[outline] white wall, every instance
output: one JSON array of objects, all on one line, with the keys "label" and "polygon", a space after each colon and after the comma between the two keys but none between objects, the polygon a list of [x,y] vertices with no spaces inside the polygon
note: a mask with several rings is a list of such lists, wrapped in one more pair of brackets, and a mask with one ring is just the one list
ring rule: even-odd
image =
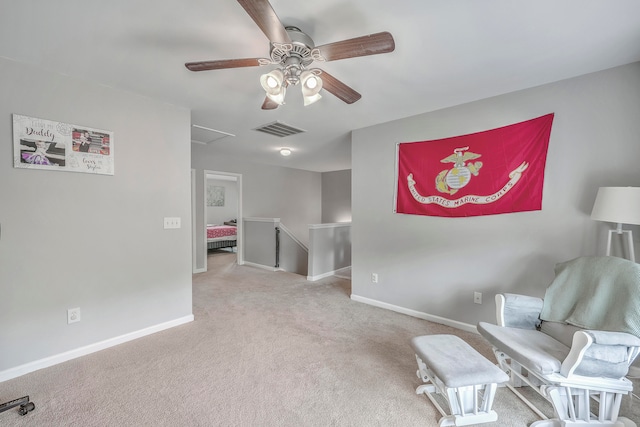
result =
[{"label": "white wall", "polygon": [[[0,160],[0,283],[2,290],[0,301],[0,373],[65,352],[164,323],[190,317],[192,312],[191,290],[190,149],[190,114],[188,110],[106,87],[51,73],[0,58]],[[13,168],[12,113],[114,131],[115,176]],[[163,216],[182,217],[182,229],[163,230]],[[67,326],[67,308],[81,307],[81,322]]]},{"label": "white wall", "polygon": [[[493,294],[505,291],[541,296],[552,279],[554,264],[583,255],[604,254],[606,229],[612,225],[593,221],[589,216],[599,186],[640,186],[640,62],[622,67],[354,131],[352,144],[353,218],[352,234],[353,266],[352,295],[473,325],[481,320],[494,321]],[[491,129],[537,117],[555,111],[546,167],[542,211],[467,218],[445,218],[393,214],[395,152],[397,142],[437,139]],[[483,292],[484,305],[473,304],[473,291]],[[379,283],[371,284],[371,272],[379,273]]]},{"label": "white wall", "polygon": [[215,186],[224,187],[225,191],[225,199],[224,206],[207,206],[206,208],[207,216],[206,223],[221,225],[226,221],[238,218],[238,187],[236,181],[214,179],[208,178],[206,184]]},{"label": "white wall", "polygon": [[[192,144],[191,162],[192,168],[196,170],[196,195],[203,195],[204,170],[242,174],[243,217],[280,218],[282,223],[291,231],[294,236],[308,246],[308,224],[318,223],[321,219],[321,173],[267,165],[262,165],[217,155],[214,144],[208,145]],[[196,202],[196,261],[198,269],[204,268],[206,256],[204,252],[204,237],[203,198],[199,197]]]}]

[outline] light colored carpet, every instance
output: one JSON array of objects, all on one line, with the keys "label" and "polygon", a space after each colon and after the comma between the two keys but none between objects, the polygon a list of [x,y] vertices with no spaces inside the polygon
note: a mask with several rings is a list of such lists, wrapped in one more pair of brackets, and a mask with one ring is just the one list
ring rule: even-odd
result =
[{"label": "light colored carpet", "polygon": [[[488,344],[480,336],[363,304],[350,301],[350,281],[331,277],[317,282],[307,282],[304,277],[284,272],[273,273],[234,264],[236,254],[222,252],[209,255],[208,273],[194,275],[193,284],[195,321],[187,324],[20,377],[0,384],[0,403],[29,394],[37,408],[23,418],[14,410],[0,414],[0,425],[15,426],[423,426],[436,426],[440,416],[425,396],[416,395],[414,391],[420,382],[415,373],[417,368],[410,341],[413,336],[438,333],[451,333],[459,336],[493,361]],[[484,426],[526,426],[537,419],[535,415],[506,389],[500,388],[494,405],[500,420]],[[640,413],[640,402],[631,407],[626,401],[621,412],[627,416]]]}]

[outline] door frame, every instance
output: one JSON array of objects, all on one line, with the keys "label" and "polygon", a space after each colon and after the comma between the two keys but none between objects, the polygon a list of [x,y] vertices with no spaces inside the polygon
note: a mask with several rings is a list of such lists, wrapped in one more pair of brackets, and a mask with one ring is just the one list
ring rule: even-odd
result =
[{"label": "door frame", "polygon": [[203,250],[204,258],[204,271],[207,271],[207,265],[206,261],[207,253],[206,224],[207,215],[206,214],[206,200],[207,178],[214,178],[217,176],[223,179],[235,178],[230,180],[236,181],[238,192],[237,221],[237,265],[244,265],[243,229],[243,207],[242,174],[208,170],[204,170],[203,177],[203,191],[202,195],[203,199],[203,217],[205,226],[203,231],[204,233],[204,246]]}]

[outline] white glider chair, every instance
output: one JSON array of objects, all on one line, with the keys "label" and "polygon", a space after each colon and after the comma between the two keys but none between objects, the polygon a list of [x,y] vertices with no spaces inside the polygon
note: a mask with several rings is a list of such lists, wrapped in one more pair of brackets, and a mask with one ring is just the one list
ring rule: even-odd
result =
[{"label": "white glider chair", "polygon": [[[556,265],[556,278],[547,290],[544,299],[528,296],[504,293],[496,296],[497,325],[484,322],[478,323],[478,332],[492,344],[499,366],[511,377],[507,386],[543,419],[533,423],[531,427],[637,427],[634,421],[618,416],[623,396],[633,391],[633,384],[625,377],[640,350],[640,318],[640,265],[619,258],[605,257],[585,257]],[[556,419],[549,419],[516,389],[529,385],[553,405]],[[593,325],[602,325],[602,329],[594,328]]]}]

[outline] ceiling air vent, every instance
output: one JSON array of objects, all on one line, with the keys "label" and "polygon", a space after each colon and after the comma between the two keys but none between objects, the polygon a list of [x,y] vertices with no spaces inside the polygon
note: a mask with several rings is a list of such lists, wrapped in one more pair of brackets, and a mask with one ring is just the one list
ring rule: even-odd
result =
[{"label": "ceiling air vent", "polygon": [[301,133],[307,131],[297,128],[293,127],[289,125],[276,121],[259,127],[254,129],[254,130],[262,132],[279,137],[284,137]]}]

